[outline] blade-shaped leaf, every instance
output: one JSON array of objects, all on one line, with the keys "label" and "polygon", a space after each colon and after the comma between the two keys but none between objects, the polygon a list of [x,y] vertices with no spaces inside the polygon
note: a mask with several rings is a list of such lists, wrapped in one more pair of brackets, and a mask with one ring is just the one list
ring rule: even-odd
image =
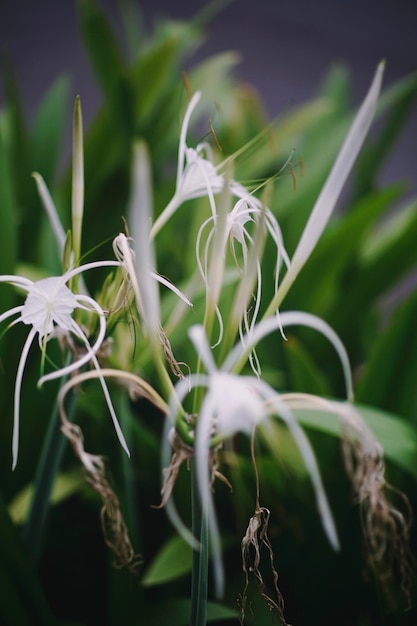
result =
[{"label": "blade-shaped leaf", "polygon": [[192,547],[179,536],[174,536],[165,544],[152,563],[146,573],[141,583],[147,586],[157,585],[166,583],[191,572],[192,562]]},{"label": "blade-shaped leaf", "polygon": [[5,626],[13,626],[17,624],[24,626],[52,626],[56,624],[39,583],[39,579],[33,568],[32,564],[26,554],[20,538],[9,517],[2,501],[0,501],[0,531],[1,535],[0,548],[0,583],[1,587],[0,622]]},{"label": "blade-shaped leaf", "polygon": [[391,410],[410,419],[417,425],[417,393],[416,389],[417,371],[417,335],[415,331],[417,314],[417,293],[414,293],[400,308],[393,316],[389,326],[376,343],[369,359],[365,366],[364,373],[357,389],[357,398],[362,402],[376,405],[387,410]]},{"label": "blade-shaped leaf", "polygon": [[[376,438],[383,447],[386,458],[394,464],[412,476],[417,480],[417,431],[414,426],[396,415],[362,404],[355,404],[355,408],[359,412],[373,432]],[[341,437],[341,427],[339,418],[329,413],[313,410],[295,410],[294,412],[303,426],[324,432],[332,436]]]},{"label": "blade-shaped leaf", "polygon": [[65,77],[57,79],[45,95],[37,111],[32,127],[31,143],[30,147],[31,153],[31,163],[34,170],[39,171],[48,184],[52,184],[55,180],[59,163],[60,152],[66,133],[69,91],[69,80]]}]

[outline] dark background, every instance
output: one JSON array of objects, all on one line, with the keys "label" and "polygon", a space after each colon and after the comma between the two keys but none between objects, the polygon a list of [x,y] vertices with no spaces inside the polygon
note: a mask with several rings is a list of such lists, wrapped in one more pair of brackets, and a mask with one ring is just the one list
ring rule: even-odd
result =
[{"label": "dark background", "polygon": [[[354,104],[358,103],[364,95],[380,58],[387,60],[385,86],[417,69],[417,0],[235,0],[228,3],[209,25],[207,41],[197,53],[199,58],[213,52],[233,49],[241,52],[242,60],[237,75],[256,86],[261,94],[271,117],[292,103],[297,103],[314,96],[317,87],[328,69],[335,62],[346,63],[352,72]],[[100,97],[78,32],[75,0],[0,0],[0,51],[14,62],[27,113],[30,119],[41,96],[59,73],[71,75],[73,95],[81,94],[86,123],[99,105]],[[417,189],[416,173],[417,151],[417,109],[391,156],[384,173],[385,180],[407,178],[413,190]],[[145,0],[137,3],[143,14],[148,32],[156,19],[168,16],[172,18],[191,18],[206,4],[206,0]],[[98,3],[118,22],[118,7],[120,0],[102,0]],[[2,87],[0,83],[0,103],[2,99]]]}]

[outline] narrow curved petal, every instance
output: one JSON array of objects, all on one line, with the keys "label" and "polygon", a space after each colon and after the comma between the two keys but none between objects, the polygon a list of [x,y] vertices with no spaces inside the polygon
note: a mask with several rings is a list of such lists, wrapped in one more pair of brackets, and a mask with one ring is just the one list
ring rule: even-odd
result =
[{"label": "narrow curved petal", "polygon": [[192,115],[194,110],[199,102],[201,98],[201,91],[196,91],[192,97],[189,103],[185,113],[182,126],[180,135],[179,148],[178,160],[177,169],[177,188],[179,187],[184,167],[185,154],[187,145],[186,142],[186,138],[190,121]]},{"label": "narrow curved petal", "polygon": [[[97,338],[95,342],[91,347],[87,340],[87,350],[86,354],[82,357],[69,365],[52,372],[41,377],[38,382],[38,386],[41,387],[45,382],[65,376],[73,372],[78,370],[92,360],[100,348],[105,337],[106,325],[104,314],[101,308],[93,299],[88,296],[83,296],[79,295],[75,297],[79,303],[88,305],[92,309],[96,311],[99,317],[99,330]],[[72,320],[71,331],[85,343],[86,338],[80,327],[74,320]]]},{"label": "narrow curved petal", "polygon": [[187,306],[192,307],[193,305],[186,295],[179,289],[170,281],[156,272],[151,272],[151,277],[166,287],[181,299]]},{"label": "narrow curved petal", "polygon": [[0,277],[0,282],[6,282],[14,286],[27,290],[33,283],[33,281],[24,277],[22,277],[14,275],[3,275],[1,276]]},{"label": "narrow curved petal", "polygon": [[[0,323],[18,313],[21,313],[23,306],[24,305],[20,305],[13,308],[7,311],[0,315]],[[20,318],[19,319],[14,321],[21,321]]]},{"label": "narrow curved petal", "polygon": [[324,320],[317,316],[308,313],[293,311],[281,313],[281,323],[284,328],[289,326],[300,325],[315,329],[328,339],[335,349],[338,355],[343,371],[345,382],[347,399],[352,402],[354,398],[352,375],[349,358],[345,348],[342,342],[337,334]]},{"label": "narrow curved petal", "polygon": [[210,349],[205,332],[204,327],[200,325],[194,325],[189,329],[188,334],[192,342],[208,373],[212,373],[216,371],[216,367],[211,350]]},{"label": "narrow curved petal", "polygon": [[303,430],[292,413],[285,404],[280,396],[266,384],[259,381],[260,388],[268,405],[285,423],[298,447],[314,487],[317,505],[323,525],[329,540],[332,546],[335,550],[339,550],[340,546],[334,521],[323,485],[315,456],[311,446]]},{"label": "narrow curved petal", "polygon": [[107,267],[119,267],[123,264],[119,261],[102,260],[104,261],[97,261],[84,264],[80,266],[74,268],[66,272],[62,277],[64,282],[68,282],[75,276],[82,273],[87,270],[100,268]]},{"label": "narrow curved petal", "polygon": [[[130,452],[128,447],[117,417],[104,376],[102,374],[100,366],[96,356],[92,354],[92,361],[95,368],[98,373],[99,380],[112,420],[117,436],[121,445],[125,451],[128,457],[130,457]],[[85,344],[87,348],[89,346],[87,338],[85,338]]]},{"label": "narrow curved petal", "polygon": [[258,323],[251,333],[247,336],[244,347],[242,345],[238,345],[231,351],[221,367],[221,371],[236,371],[241,369],[251,349],[259,343],[264,337],[280,328],[281,324],[283,328],[294,325],[300,325],[309,327],[319,331],[332,343],[339,357],[343,370],[345,381],[347,396],[349,400],[353,400],[353,389],[351,369],[347,353],[341,340],[332,328],[322,319],[314,315],[307,313],[294,311],[281,313],[280,318],[272,317],[265,319]]},{"label": "narrow curved petal", "polygon": [[32,328],[29,333],[23,347],[19,361],[16,378],[14,397],[14,421],[12,441],[12,469],[14,470],[16,466],[18,458],[19,440],[20,403],[20,397],[23,375],[29,351],[32,344],[37,333],[36,329]]}]

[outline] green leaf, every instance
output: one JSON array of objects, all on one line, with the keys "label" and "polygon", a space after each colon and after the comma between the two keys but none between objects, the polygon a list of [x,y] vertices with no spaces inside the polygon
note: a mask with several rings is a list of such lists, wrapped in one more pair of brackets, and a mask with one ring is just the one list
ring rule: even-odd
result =
[{"label": "green leaf", "polygon": [[119,9],[125,33],[123,34],[127,44],[130,60],[134,61],[139,53],[140,47],[145,37],[145,27],[140,5],[132,0],[126,0],[128,1],[119,2]]},{"label": "green leaf", "polygon": [[[407,216],[397,212],[389,222],[380,235],[376,230],[370,237],[369,251],[367,253],[367,240],[365,239],[362,244],[363,254],[358,249],[357,264],[355,272],[350,274],[349,281],[344,283],[345,290],[349,290],[349,297],[345,299],[344,306],[334,310],[333,325],[338,329],[348,329],[355,330],[352,326],[352,320],[358,319],[358,310],[367,313],[371,310],[375,310],[378,299],[399,284],[415,266],[417,262],[417,247],[415,243],[417,239],[417,204],[415,201],[411,208],[406,208]],[[376,242],[380,236],[380,244]]]},{"label": "green leaf", "polygon": [[400,281],[417,263],[417,250],[415,244],[417,236],[417,200],[415,199],[403,209],[396,211],[383,227],[370,234],[369,244],[365,241],[363,254],[364,264],[361,274],[362,290],[368,285],[374,296],[386,293]]},{"label": "green leaf", "polygon": [[288,335],[288,340],[285,344],[284,348],[284,352],[289,369],[289,373],[291,384],[291,390],[298,391],[320,395],[328,395],[330,391],[327,381],[316,365],[315,360],[311,358],[310,353],[295,337]]},{"label": "green leaf", "polygon": [[251,141],[247,147],[243,147],[240,151],[244,157],[248,156],[253,157],[255,152],[256,158],[243,158],[238,160],[237,167],[237,179],[242,180],[251,180],[270,174],[275,174],[279,168],[280,160],[288,158],[295,146],[299,154],[299,140],[306,129],[316,124],[331,112],[331,103],[323,97],[304,104],[277,118],[266,131],[262,131],[260,137],[253,140],[255,150],[252,149]]},{"label": "green leaf", "polygon": [[[7,129],[8,115],[2,114],[0,118],[0,213],[1,217],[0,240],[0,274],[9,274],[14,272],[16,260],[17,244],[16,203],[12,181],[12,170],[10,150],[10,137],[7,136]],[[7,308],[6,296],[2,293],[2,307]]]},{"label": "green leaf", "polygon": [[45,180],[50,184],[54,183],[59,163],[60,152],[66,132],[66,127],[68,108],[69,86],[69,80],[65,77],[57,79],[49,90],[44,96],[35,116],[31,140],[31,164],[33,164],[33,168],[40,172]]},{"label": "green leaf", "polygon": [[346,66],[338,64],[334,64],[330,69],[326,75],[322,85],[319,90],[319,95],[328,99],[332,102],[332,108],[340,114],[340,112],[347,114],[349,111],[350,89],[350,73]]},{"label": "green leaf", "polygon": [[[169,626],[190,626],[190,601],[186,600],[176,600],[174,601],[161,603],[155,606],[151,606],[141,617],[142,622],[148,626],[161,626],[161,624],[169,624]],[[223,605],[212,602],[207,602],[207,623],[214,622],[221,620],[237,620],[239,616],[238,612]],[[166,620],[169,615],[169,622]]]},{"label": "green leaf", "polygon": [[27,557],[21,539],[9,518],[3,503],[0,499],[0,585],[1,589],[0,616],[0,623],[4,626],[47,626],[52,626],[56,624],[40,586],[38,576],[35,572],[31,563]]},{"label": "green leaf", "polygon": [[[400,417],[363,404],[354,404],[356,408],[369,426],[384,449],[385,457],[394,464],[412,476],[417,480],[417,431],[415,427]],[[326,433],[332,436],[341,437],[341,429],[340,420],[336,415],[314,410],[298,410],[294,412],[301,424],[306,427]]]},{"label": "green leaf", "polygon": [[[139,131],[147,137],[150,130],[154,132],[156,129],[147,128],[152,119],[158,126],[165,115],[174,94],[181,92],[175,89],[181,87],[180,68],[184,53],[194,47],[200,38],[199,30],[189,23],[166,23],[148,47],[142,51],[138,59],[131,69],[130,77],[135,96],[135,115],[139,125]],[[172,117],[170,116],[170,125],[172,125]],[[175,100],[177,108],[179,104]],[[162,121],[162,127],[166,126]]]},{"label": "green leaf", "polygon": [[143,585],[150,586],[164,584],[191,572],[192,562],[192,549],[180,536],[174,536],[165,544],[148,569],[142,581]]},{"label": "green leaf", "polygon": [[[50,498],[51,504],[56,504],[64,500],[72,495],[80,489],[85,483],[79,472],[72,473],[60,474],[56,478]],[[28,485],[15,496],[8,507],[9,514],[14,523],[21,524],[26,520],[33,495],[33,484]]]},{"label": "green leaf", "polygon": [[78,8],[81,32],[97,79],[109,105],[111,113],[111,122],[122,132],[128,146],[129,145],[134,127],[131,92],[127,74],[128,69],[109,21],[104,12],[93,0],[78,0]]},{"label": "green leaf", "polygon": [[385,161],[389,156],[395,143],[409,116],[415,109],[417,94],[417,71],[392,86],[381,97],[378,110],[385,118],[382,123],[377,137],[363,152],[359,158],[356,170],[355,193],[359,196],[375,186],[377,177]]},{"label": "green leaf", "polygon": [[112,97],[117,77],[122,74],[125,64],[117,41],[110,25],[109,21],[104,12],[94,0],[77,0],[78,12],[81,32],[97,79],[104,93],[108,97]]},{"label": "green leaf", "polygon": [[215,101],[219,101],[219,105],[223,108],[221,104],[224,98],[224,89],[232,84],[231,73],[240,61],[240,57],[234,50],[217,54],[210,57],[196,66],[189,74],[189,80],[192,91],[203,90],[205,100]]},{"label": "green leaf", "polygon": [[[316,248],[313,252],[305,268],[301,272],[288,295],[288,307],[300,307],[313,311],[320,316],[329,311],[330,305],[340,306],[340,298],[345,292],[343,280],[344,276],[357,266],[358,253],[365,244],[367,237],[379,217],[391,207],[402,191],[402,186],[394,185],[382,191],[375,192],[364,197],[344,215],[334,221],[324,233]],[[355,282],[352,278],[352,289],[355,289]],[[319,292],[320,298],[316,297]]]},{"label": "green leaf", "polygon": [[25,204],[27,199],[28,180],[29,170],[28,159],[29,155],[28,136],[22,105],[17,83],[12,69],[9,65],[2,63],[1,69],[4,76],[4,80],[6,100],[6,107],[9,115],[8,121],[11,143],[10,141],[11,159],[11,175],[19,205]]},{"label": "green leaf", "polygon": [[357,388],[357,396],[358,400],[390,410],[407,417],[417,424],[417,392],[416,388],[417,372],[417,335],[415,331],[417,314],[417,291],[405,302],[393,316],[388,327],[375,344],[364,370],[364,374]]}]

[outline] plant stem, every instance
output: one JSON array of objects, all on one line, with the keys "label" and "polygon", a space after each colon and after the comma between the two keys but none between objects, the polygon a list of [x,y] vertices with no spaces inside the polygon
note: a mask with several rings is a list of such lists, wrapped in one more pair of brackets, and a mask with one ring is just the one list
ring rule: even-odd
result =
[{"label": "plant stem", "polygon": [[207,620],[208,571],[208,530],[207,517],[206,513],[202,510],[201,501],[198,490],[195,461],[193,461],[191,470],[192,482],[192,529],[193,535],[200,545],[200,548],[193,551],[192,570],[191,607],[190,626],[206,626]]},{"label": "plant stem", "polygon": [[[22,534],[35,564],[39,560],[43,535],[50,502],[50,496],[55,478],[59,470],[66,444],[66,439],[62,434],[58,407],[57,402],[50,420],[34,480],[33,494],[27,520]],[[76,402],[76,394],[71,394],[67,411],[68,419],[73,414]]]}]

